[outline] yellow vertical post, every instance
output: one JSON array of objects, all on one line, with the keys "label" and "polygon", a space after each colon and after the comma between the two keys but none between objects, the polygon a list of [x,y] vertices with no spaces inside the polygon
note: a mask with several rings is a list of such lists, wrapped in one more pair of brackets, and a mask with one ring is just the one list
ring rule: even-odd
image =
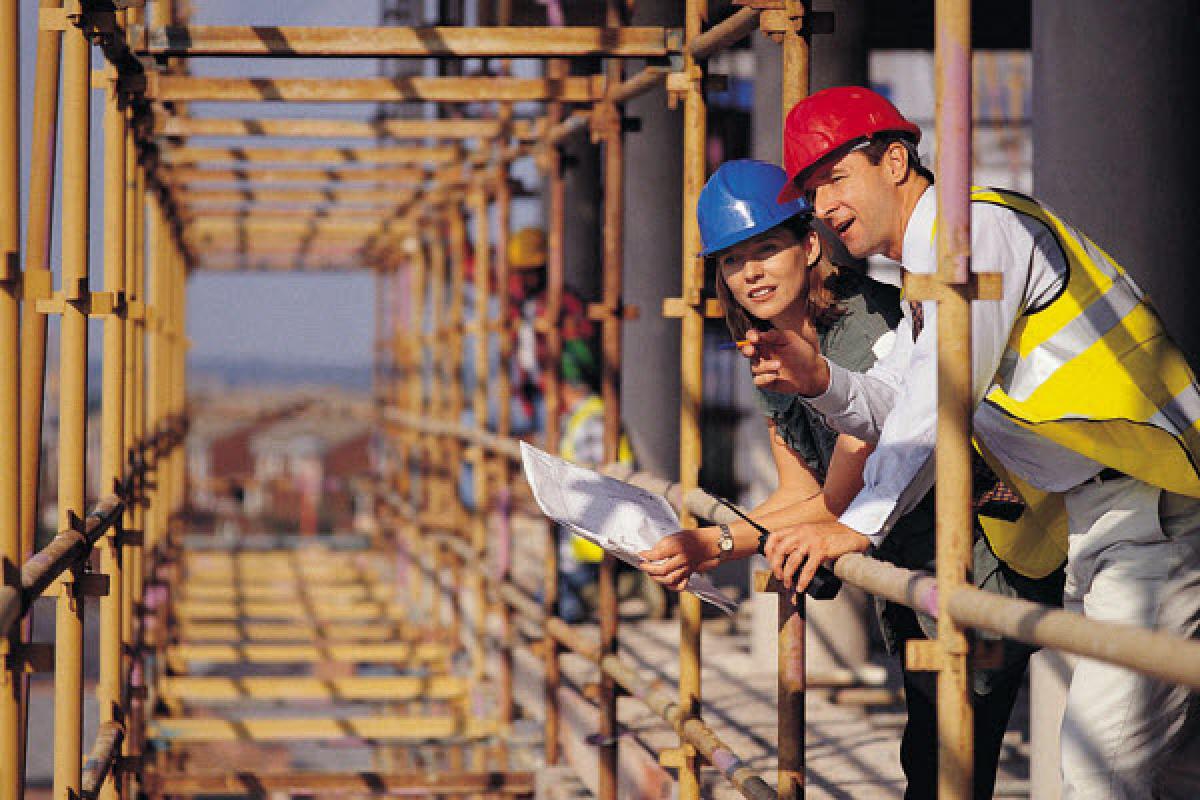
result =
[{"label": "yellow vertical post", "polygon": [[[20,328],[19,271],[20,206],[19,185],[20,161],[19,132],[19,13],[17,0],[4,0],[0,5],[0,184],[0,195],[5,209],[0,214],[0,573],[0,584],[20,587],[19,570],[22,558],[20,519],[19,372],[19,332]],[[16,800],[20,793],[23,729],[22,710],[23,683],[16,656],[20,641],[20,625],[0,632],[0,740],[0,800]]]},{"label": "yellow vertical post", "polygon": [[943,283],[938,298],[937,330],[938,352],[938,406],[936,484],[936,573],[939,590],[938,643],[942,651],[937,681],[939,797],[949,800],[972,797],[974,749],[968,631],[953,620],[946,605],[957,588],[969,582],[972,564],[971,443],[972,381],[971,377],[970,260],[971,79],[970,0],[937,0],[935,11],[935,72],[937,152],[937,246],[938,278]]},{"label": "yellow vertical post", "polygon": [[[110,66],[104,111],[104,291],[117,294],[121,301],[104,321],[103,334],[102,415],[100,492],[120,491],[125,461],[125,313],[123,300],[126,274],[126,117],[117,87],[118,72]],[[100,599],[100,667],[97,693],[100,722],[125,722],[122,704],[122,641],[123,581],[119,534],[123,526],[115,525],[100,543],[101,571],[109,577],[109,592]],[[115,775],[110,771],[101,790],[101,800],[114,800],[118,795]]]},{"label": "yellow vertical post", "polygon": [[[59,80],[62,30],[38,30],[30,158],[30,185],[26,240],[23,300],[25,309],[21,319],[20,346],[20,552],[23,560],[33,553],[38,523],[47,339],[47,316],[34,311],[35,281],[44,289],[49,288],[51,279],[50,266],[59,98]],[[22,721],[18,777],[23,781],[24,755],[28,731]],[[61,8],[62,0],[41,0],[40,9]],[[28,715],[28,680],[23,691],[22,720]],[[24,635],[28,636],[30,621],[27,617],[24,623]]]},{"label": "yellow vertical post", "polygon": [[[487,173],[477,176],[478,183],[471,195],[472,217],[474,228],[474,270],[476,339],[473,355],[475,378],[472,402],[475,425],[480,431],[488,428],[488,393],[491,380],[489,373],[489,342],[492,334],[491,315],[491,246]],[[489,459],[483,446],[474,445],[474,512],[471,517],[470,544],[478,566],[485,563],[487,537],[486,518],[491,500],[491,488],[488,471]],[[484,672],[482,634],[486,613],[486,600],[481,570],[471,570],[470,595],[474,601],[472,611],[474,626],[472,637],[473,670],[477,678],[481,678]],[[452,380],[459,382],[457,374]]]},{"label": "yellow vertical post", "polygon": [[[84,33],[75,27],[67,30],[63,47],[62,124],[63,183],[62,188],[62,291],[64,300],[60,331],[58,528],[62,530],[79,526],[85,516],[85,470],[89,285],[89,222],[91,45]],[[53,790],[55,800],[72,800],[80,791],[82,751],[83,597],[76,593],[77,585],[69,574],[61,584],[57,605],[55,634],[54,769]]]},{"label": "yellow vertical post", "polygon": [[[125,343],[124,458],[128,468],[135,471],[140,460],[140,444],[143,438],[141,427],[141,406],[144,395],[141,364],[144,321],[144,292],[141,273],[141,218],[144,210],[139,189],[141,173],[131,111],[125,130],[125,231],[126,241],[125,264],[127,308],[138,310],[127,318]],[[142,478],[136,474],[131,486],[130,506],[126,515],[126,535],[121,554],[124,586],[122,593],[122,640],[126,661],[123,680],[129,688],[129,706],[126,710],[126,734],[122,743],[122,754],[128,757],[138,752],[140,747],[141,698],[136,696],[140,679],[139,657],[136,651],[135,612],[141,602],[142,549],[138,538],[144,529],[144,511],[142,505]],[[122,773],[121,796],[131,796],[131,772]]]},{"label": "yellow vertical post", "polygon": [[[413,236],[409,248],[412,302],[409,329],[411,353],[409,360],[408,385],[408,407],[411,414],[424,418],[427,411],[425,404],[425,365],[426,355],[424,341],[426,310],[427,263],[425,247],[420,237]],[[406,434],[409,445],[403,470],[411,470],[415,465],[421,470],[416,483],[416,492],[409,495],[414,511],[412,524],[409,529],[407,545],[409,549],[410,564],[418,565],[423,555],[423,546],[419,516],[424,506],[423,498],[428,495],[428,454],[424,446],[425,436],[411,429]],[[419,567],[411,573],[410,594],[414,607],[425,611],[423,587],[429,585],[428,579]]]},{"label": "yellow vertical post", "polygon": [[[601,374],[600,389],[604,412],[603,437],[603,457],[605,464],[619,461],[621,432],[621,390],[624,178],[624,156],[621,109],[612,100],[605,100],[594,109],[592,137],[603,144],[603,213],[601,325]],[[600,739],[598,793],[600,800],[615,800],[617,793],[618,744],[617,687],[611,676],[602,673],[600,680]],[[600,643],[604,654],[616,655],[618,646],[618,607],[616,591],[616,558],[606,552],[600,566],[598,580]],[[606,2],[606,28],[619,29],[623,22],[623,3],[616,0]],[[606,68],[607,85],[613,87],[621,83],[623,71],[620,59],[609,59]]]},{"label": "yellow vertical post", "polygon": [[[778,789],[780,800],[798,800],[804,795],[805,775],[805,632],[804,596],[782,589],[778,594],[778,768]],[[808,0],[789,0],[785,4],[789,26],[783,33],[782,48],[782,119],[786,117],[791,108],[808,94],[810,81],[810,54],[805,22]]]},{"label": "yellow vertical post", "polygon": [[[512,194],[509,179],[509,163],[501,154],[495,167],[496,240],[495,255],[497,267],[499,362],[495,377],[497,414],[496,433],[504,438],[511,434],[512,387],[511,372],[515,333],[511,303],[510,281],[511,269],[508,257],[508,244],[510,235]],[[513,635],[512,611],[502,600],[497,607],[501,622],[499,694],[500,720],[506,731],[510,729],[514,712],[513,681],[513,652],[508,643]],[[512,551],[512,538],[509,514],[512,473],[506,456],[497,456],[497,482],[500,494],[500,507],[495,510],[506,517],[500,521],[504,539],[496,554],[500,562],[495,573],[501,583],[509,580]],[[511,105],[505,104],[501,110],[501,121],[505,128],[511,120]],[[502,138],[497,149],[502,150],[505,142]]]},{"label": "yellow vertical post", "polygon": [[[680,483],[683,493],[697,487],[702,456],[700,420],[703,372],[703,261],[696,256],[702,249],[695,212],[696,203],[705,178],[706,105],[702,90],[702,70],[685,48],[682,78],[677,89],[683,96],[683,202],[682,279],[683,313],[681,338]],[[701,602],[689,592],[680,595],[680,704],[685,713],[698,714],[701,697]],[[681,742],[680,800],[696,800],[699,796],[699,764],[692,746]],[[707,0],[687,0],[685,14],[685,41],[690,42],[701,33],[707,12]],[[686,527],[695,523],[690,514],[685,514],[681,521]]]},{"label": "yellow vertical post", "polygon": [[[546,428],[544,444],[547,450],[556,451],[560,440],[562,402],[560,384],[562,337],[559,325],[563,301],[565,266],[565,185],[562,154],[556,146],[546,152],[543,167],[548,185],[547,210],[547,271],[545,307],[542,320],[546,342],[546,361],[543,365]],[[547,635],[542,639],[544,659],[544,735],[545,761],[549,766],[559,762],[561,717],[558,696],[561,679],[561,645],[554,637]],[[547,520],[544,528],[546,536],[544,552],[542,609],[547,617],[557,615],[559,562],[556,524]],[[559,79],[567,76],[567,63],[561,60],[551,60],[547,65],[547,77]],[[547,109],[548,125],[554,125],[563,118],[563,105],[559,102],[550,102]]]},{"label": "yellow vertical post", "polygon": [[[160,198],[154,192],[146,194],[147,203],[148,287],[147,299],[152,301],[147,310],[145,368],[145,434],[152,440],[161,433],[165,413],[161,388],[163,380],[162,350],[167,311],[165,291],[164,239],[166,235]],[[162,461],[148,441],[146,453],[152,473],[147,494],[148,505],[146,510],[143,555],[149,557],[146,569],[151,569],[162,538],[163,498],[166,487]]]},{"label": "yellow vertical post", "polygon": [[[49,278],[52,232],[51,222],[54,191],[62,30],[40,30],[38,36],[30,160],[30,190],[25,261],[26,278],[35,273]],[[22,317],[21,342],[21,510],[22,551],[25,556],[31,554],[36,533],[46,353],[47,317],[30,309]],[[42,0],[41,9],[61,8],[62,0]]]}]

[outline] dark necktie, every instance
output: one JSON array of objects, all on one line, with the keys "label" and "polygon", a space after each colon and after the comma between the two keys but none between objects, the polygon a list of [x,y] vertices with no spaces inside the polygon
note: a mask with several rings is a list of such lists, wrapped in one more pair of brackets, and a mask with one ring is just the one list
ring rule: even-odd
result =
[{"label": "dark necktie", "polygon": [[[996,475],[976,450],[972,449],[972,466],[973,504],[975,509],[980,515],[1015,521],[1021,514],[1024,509],[1024,503],[1020,497]],[[912,320],[912,334],[914,343],[923,329],[924,323],[923,307],[921,303],[909,301],[909,308]]]}]

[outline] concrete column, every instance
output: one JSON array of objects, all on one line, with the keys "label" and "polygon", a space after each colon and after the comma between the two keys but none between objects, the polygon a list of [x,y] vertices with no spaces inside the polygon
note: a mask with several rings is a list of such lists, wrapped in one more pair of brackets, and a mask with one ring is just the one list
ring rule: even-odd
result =
[{"label": "concrete column", "polygon": [[[1194,365],[1200,358],[1200,319],[1195,315],[1193,298],[1200,294],[1200,273],[1188,266],[1196,259],[1192,232],[1200,228],[1200,206],[1193,195],[1200,169],[1186,151],[1200,133],[1200,104],[1195,100],[1192,77],[1200,73],[1200,52],[1194,44],[1194,6],[1169,0],[1123,1],[1099,4],[1078,0],[1033,0],[1033,174],[1035,195],[1061,214],[1125,267],[1157,306],[1173,339],[1182,347]],[[1033,661],[1031,784],[1035,800],[1055,800],[1060,794],[1058,731],[1065,699],[1064,672],[1057,658],[1043,653]]]},{"label": "concrete column", "polygon": [[866,0],[814,0],[813,5],[814,12],[834,11],[834,31],[830,34],[819,34],[812,37],[811,44],[812,61],[811,72],[811,90],[815,92],[832,86],[847,85],[867,85]]},{"label": "concrete column", "polygon": [[1200,104],[1195,100],[1194,77],[1200,73],[1200,49],[1195,46],[1195,5],[1167,0],[1122,1],[1098,4],[1080,0],[1034,0],[1033,9],[1033,161],[1035,194],[1081,230],[1126,268],[1159,309],[1172,336],[1196,364],[1200,358],[1200,318],[1194,313],[1194,298],[1200,294],[1200,272],[1190,267],[1196,259],[1193,232],[1200,229],[1200,206],[1195,197],[1200,168],[1188,149],[1200,135]]},{"label": "concrete column", "polygon": [[[668,109],[663,94],[658,90],[627,104],[626,115],[640,120],[641,131],[626,138],[624,302],[640,307],[640,318],[626,324],[623,345],[624,370],[622,376],[623,414],[642,468],[658,475],[678,476],[678,426],[680,342],[678,320],[662,318],[662,299],[680,295],[679,261],[682,213],[682,113]],[[665,0],[645,0],[636,5],[632,25],[682,25],[682,4]]]},{"label": "concrete column", "polygon": [[577,293],[585,300],[591,302],[599,300],[601,275],[599,231],[602,209],[602,186],[600,178],[600,148],[592,143],[587,135],[573,136],[562,151],[569,160],[565,175],[566,213],[564,246],[566,286]]}]

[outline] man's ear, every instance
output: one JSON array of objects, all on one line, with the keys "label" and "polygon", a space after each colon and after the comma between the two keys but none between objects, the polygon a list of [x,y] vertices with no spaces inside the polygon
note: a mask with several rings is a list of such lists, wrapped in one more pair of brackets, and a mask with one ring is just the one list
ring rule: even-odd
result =
[{"label": "man's ear", "polygon": [[816,266],[820,259],[822,246],[821,237],[815,229],[810,229],[805,238],[805,243],[806,263],[809,268]]},{"label": "man's ear", "polygon": [[895,141],[888,145],[884,155],[883,162],[893,183],[898,184],[905,180],[912,166],[909,162],[910,156],[908,149],[901,142]]}]

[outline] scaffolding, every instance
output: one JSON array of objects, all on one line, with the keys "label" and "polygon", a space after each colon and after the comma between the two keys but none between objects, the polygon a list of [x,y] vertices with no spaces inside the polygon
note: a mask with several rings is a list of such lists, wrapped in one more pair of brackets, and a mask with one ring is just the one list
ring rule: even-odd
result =
[{"label": "scaffolding", "polygon": [[[508,374],[515,334],[507,290],[512,161],[533,153],[544,173],[549,272],[545,307],[547,442],[558,441],[566,199],[561,144],[587,132],[603,148],[603,295],[587,312],[601,327],[606,459],[615,463],[620,435],[621,324],[637,312],[622,300],[625,102],[659,89],[683,109],[683,232],[678,296],[663,299],[663,315],[681,320],[680,473],[671,480],[610,468],[609,473],[668,497],[684,520],[732,521],[732,514],[699,488],[703,322],[719,311],[706,296],[694,206],[705,177],[705,63],[715,53],[760,30],[783,47],[785,110],[807,94],[812,13],[803,0],[750,0],[722,23],[707,27],[707,2],[686,0],[683,29],[628,25],[629,4],[608,0],[603,26],[512,27],[510,3],[497,3],[489,27],[288,28],[190,25],[185,3],[75,0],[40,2],[26,246],[20,247],[18,1],[3,0],[3,17],[0,262],[0,594],[0,800],[20,799],[28,716],[27,675],[54,671],[54,798],[211,794],[426,792],[438,796],[531,795],[532,775],[507,769],[503,751],[515,717],[513,649],[532,641],[544,667],[544,763],[561,762],[560,657],[570,650],[598,667],[598,795],[605,800],[618,795],[616,697],[621,690],[643,702],[678,732],[679,746],[659,756],[677,770],[680,798],[698,798],[702,764],[714,766],[747,798],[800,798],[804,785],[804,601],[760,575],[759,590],[778,594],[779,655],[778,772],[773,784],[748,766],[704,721],[699,599],[681,596],[678,687],[650,682],[619,657],[613,561],[601,566],[599,636],[590,636],[556,618],[558,552],[548,523],[541,601],[487,566],[502,543],[490,512],[518,487]],[[187,277],[196,270],[352,270],[367,267],[376,275],[376,405],[388,455],[375,490],[381,550],[401,554],[406,601],[389,601],[387,582],[353,557],[243,552],[208,554],[184,548]],[[834,565],[842,580],[940,618],[938,640],[910,645],[909,664],[938,673],[940,796],[970,798],[972,628],[1107,662],[1200,689],[1200,644],[983,593],[970,585],[970,302],[995,296],[995,286],[969,273],[970,73],[969,2],[941,0],[937,6],[939,272],[907,284],[908,297],[939,302],[938,574],[921,575],[851,554]],[[402,757],[379,773],[197,775],[171,753],[197,741],[338,737],[347,734],[384,743],[420,742],[445,748],[445,769],[434,775]],[[423,75],[376,78],[197,78],[181,67],[190,59],[231,56],[418,59],[545,59],[542,77]],[[487,110],[471,118],[350,120],[191,118],[188,102],[426,102]],[[394,704],[384,716],[232,722],[215,716],[150,719],[149,694],[171,709],[197,698],[361,698]],[[355,661],[425,664],[430,677],[236,681],[187,675],[188,661],[296,663]],[[34,552],[48,315],[60,316],[57,537]],[[101,481],[89,512],[84,477],[89,319],[103,319]],[[100,597],[100,727],[85,759],[82,739],[83,599]],[[101,88],[105,219],[102,269],[88,263],[92,88]],[[499,658],[497,712],[479,717],[463,702],[466,682],[484,679],[489,649]],[[56,596],[55,641],[32,642],[28,611],[37,597]],[[49,267],[55,172],[60,172],[62,266],[57,290]],[[464,505],[454,486],[461,463],[473,464],[474,507]],[[171,143],[197,136],[246,137],[245,146],[213,148]],[[372,643],[337,641],[362,614],[370,615]],[[287,577],[272,597],[251,596],[254,574]],[[470,666],[466,677],[447,674],[447,663],[464,642]],[[502,366],[490,382],[486,341],[497,339]],[[462,382],[466,339],[473,338],[473,386]],[[513,103],[544,103],[538,118],[515,118]],[[257,147],[255,137],[294,138],[294,147]],[[437,714],[403,711],[409,701],[436,704]],[[465,305],[468,260],[473,260],[473,307]],[[577,58],[602,65],[590,75],[569,66]],[[629,59],[650,59],[649,66],[627,75]],[[313,138],[337,138],[347,146],[310,145]],[[437,634],[413,617],[445,622]],[[242,615],[272,617],[275,623],[244,623]],[[151,737],[171,743],[152,755]],[[307,644],[270,642],[298,634]]]}]

